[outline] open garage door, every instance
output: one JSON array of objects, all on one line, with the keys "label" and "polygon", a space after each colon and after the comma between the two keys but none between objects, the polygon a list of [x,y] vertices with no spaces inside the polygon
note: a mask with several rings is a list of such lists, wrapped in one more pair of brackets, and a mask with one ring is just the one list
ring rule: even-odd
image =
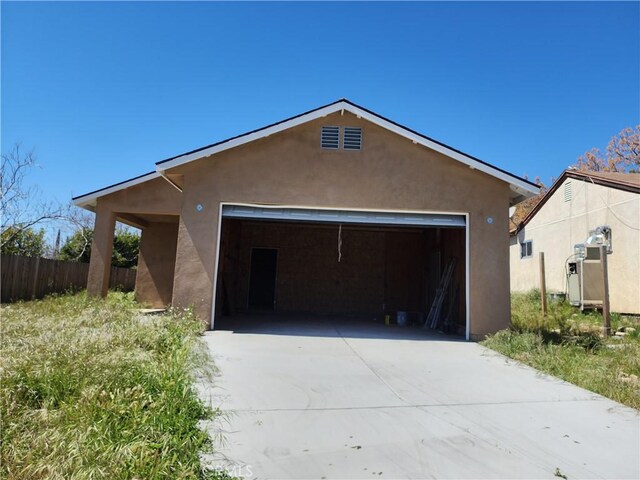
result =
[{"label": "open garage door", "polygon": [[229,318],[236,322],[251,315],[262,315],[266,322],[270,315],[309,316],[339,318],[361,318],[382,323],[388,315],[394,322],[399,312],[406,312],[410,323],[417,325],[423,323],[436,296],[441,278],[452,260],[456,263],[442,315],[448,318],[448,330],[463,335],[468,333],[467,273],[468,243],[466,215],[452,213],[371,211],[228,204],[222,206],[216,282],[214,320],[220,329]]},{"label": "open garage door", "polygon": [[465,215],[424,213],[384,212],[341,210],[266,207],[231,205],[224,205],[222,209],[222,217],[237,218],[305,222],[356,224],[385,225],[455,227],[465,227]]}]

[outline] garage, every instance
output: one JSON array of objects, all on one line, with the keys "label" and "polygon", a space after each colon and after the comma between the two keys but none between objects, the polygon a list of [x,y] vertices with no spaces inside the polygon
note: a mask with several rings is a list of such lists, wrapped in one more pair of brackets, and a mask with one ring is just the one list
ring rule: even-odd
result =
[{"label": "garage", "polygon": [[[75,204],[97,213],[87,291],[92,295],[106,295],[116,218],[143,229],[135,295],[139,302],[154,308],[174,307],[191,308],[209,329],[234,328],[248,319],[281,321],[361,319],[381,325],[404,317],[410,325],[421,325],[435,301],[442,275],[451,272],[435,327],[475,341],[508,326],[510,317],[508,235],[509,207],[538,193],[538,187],[531,182],[377,114],[343,99],[252,131],[157,162],[153,172],[74,198]],[[169,228],[164,222],[167,217],[176,220]]]},{"label": "garage", "polygon": [[434,329],[467,337],[467,253],[466,216],[462,214],[415,212],[348,210],[229,204],[222,204],[221,213],[214,321],[214,329],[242,329],[244,322],[269,321],[270,313],[294,322],[306,319],[359,320],[396,324],[398,315],[405,317],[408,326],[423,326],[438,292],[443,275],[449,270],[439,315],[433,325]]}]

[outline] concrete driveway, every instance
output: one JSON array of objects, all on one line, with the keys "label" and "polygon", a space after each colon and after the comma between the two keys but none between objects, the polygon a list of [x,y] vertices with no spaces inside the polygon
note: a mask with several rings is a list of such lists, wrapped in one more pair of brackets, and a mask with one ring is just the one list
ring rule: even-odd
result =
[{"label": "concrete driveway", "polygon": [[[429,336],[422,331],[327,319],[302,323],[269,319],[269,323],[254,324],[241,331],[213,331],[204,337],[221,372],[212,385],[204,382],[201,393],[207,402],[230,413],[225,446],[211,463],[226,466],[232,474],[251,478],[344,478],[348,479],[403,478],[557,478],[556,473],[572,478],[640,478],[640,426],[638,412],[512,361],[481,346],[443,336]],[[210,426],[212,433],[219,433],[220,424]]]}]

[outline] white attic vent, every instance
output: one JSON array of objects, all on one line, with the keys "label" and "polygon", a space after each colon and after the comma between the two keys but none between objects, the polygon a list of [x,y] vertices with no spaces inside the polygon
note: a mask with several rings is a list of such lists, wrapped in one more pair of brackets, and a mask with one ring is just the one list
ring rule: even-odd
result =
[{"label": "white attic vent", "polygon": [[343,146],[344,150],[360,150],[362,141],[362,129],[355,127],[344,127]]},{"label": "white attic vent", "polygon": [[564,184],[564,202],[568,202],[572,200],[572,186],[570,181],[569,181]]},{"label": "white attic vent", "polygon": [[339,147],[339,127],[335,126],[322,126],[321,131],[321,147],[324,149],[333,149],[337,150]]}]

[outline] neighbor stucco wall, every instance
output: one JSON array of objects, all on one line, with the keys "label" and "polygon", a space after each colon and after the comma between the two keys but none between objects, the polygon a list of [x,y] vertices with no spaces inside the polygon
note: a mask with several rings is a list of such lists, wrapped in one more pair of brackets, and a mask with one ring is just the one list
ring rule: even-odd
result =
[{"label": "neighbor stucco wall", "polygon": [[136,278],[135,296],[137,301],[151,308],[161,308],[171,304],[177,241],[178,223],[153,223],[148,224],[142,231]]},{"label": "neighbor stucco wall", "polygon": [[[548,291],[566,292],[566,281],[565,266],[567,258],[574,253],[574,245],[586,241],[589,231],[606,224],[612,228],[613,253],[608,256],[610,300],[612,311],[640,314],[640,195],[572,178],[565,180],[517,236],[512,238],[510,249],[511,285],[513,291],[525,291],[539,287],[539,252],[545,252],[546,284]],[[520,242],[532,240],[533,258],[520,259]],[[571,181],[571,201],[564,201],[564,183]]]},{"label": "neighbor stucco wall", "polygon": [[[471,334],[475,339],[509,324],[509,270],[507,220],[509,201],[509,189],[507,184],[438,153],[423,147],[346,112],[333,114],[286,131],[173,169],[167,173],[184,174],[184,189],[178,239],[173,296],[173,305],[195,305],[197,311],[205,320],[211,316],[220,202],[231,202],[350,209],[439,211],[469,213],[470,237],[470,302]],[[319,149],[320,125],[359,126],[363,128],[362,151],[332,151]],[[198,203],[204,207],[200,212],[195,208]],[[493,223],[486,222],[492,216]]]}]

